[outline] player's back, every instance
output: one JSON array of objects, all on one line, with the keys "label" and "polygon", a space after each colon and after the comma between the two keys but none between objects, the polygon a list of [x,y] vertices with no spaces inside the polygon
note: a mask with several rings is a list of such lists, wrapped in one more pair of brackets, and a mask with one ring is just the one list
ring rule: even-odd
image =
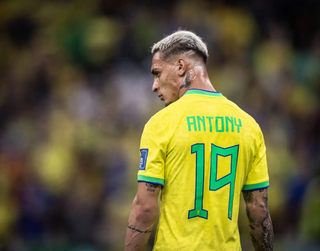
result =
[{"label": "player's back", "polygon": [[[238,217],[240,197],[242,189],[254,189],[268,186],[268,176],[266,171],[265,152],[263,138],[259,127],[254,120],[237,106],[218,93],[192,89],[177,101],[158,113],[150,120],[150,124],[158,124],[163,134],[163,150],[165,158],[163,174],[164,184],[161,195],[161,209],[154,250],[199,250],[203,251],[208,250],[241,250],[238,228]],[[253,170],[251,170],[252,166],[259,166]]]}]

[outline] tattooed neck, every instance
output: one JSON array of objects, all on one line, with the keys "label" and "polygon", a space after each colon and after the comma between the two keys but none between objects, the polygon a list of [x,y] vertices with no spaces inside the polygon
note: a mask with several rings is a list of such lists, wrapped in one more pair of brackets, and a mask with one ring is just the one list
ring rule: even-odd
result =
[{"label": "tattooed neck", "polygon": [[187,88],[191,85],[190,74],[191,73],[187,72],[186,76],[181,86],[180,85],[180,89],[185,88]]}]

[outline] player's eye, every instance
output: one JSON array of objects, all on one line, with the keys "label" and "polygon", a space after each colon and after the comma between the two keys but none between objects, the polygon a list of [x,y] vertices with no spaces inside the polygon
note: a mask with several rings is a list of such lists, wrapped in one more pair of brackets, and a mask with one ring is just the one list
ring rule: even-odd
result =
[{"label": "player's eye", "polygon": [[160,72],[156,70],[153,70],[152,73],[154,77],[159,77],[160,76]]}]

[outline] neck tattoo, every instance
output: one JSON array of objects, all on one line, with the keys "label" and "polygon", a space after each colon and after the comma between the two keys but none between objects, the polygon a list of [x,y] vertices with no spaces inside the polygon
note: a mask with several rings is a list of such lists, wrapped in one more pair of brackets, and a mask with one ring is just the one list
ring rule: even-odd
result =
[{"label": "neck tattoo", "polygon": [[190,78],[190,74],[189,71],[186,75],[186,76],[181,86],[180,85],[180,89],[189,87],[191,84]]}]

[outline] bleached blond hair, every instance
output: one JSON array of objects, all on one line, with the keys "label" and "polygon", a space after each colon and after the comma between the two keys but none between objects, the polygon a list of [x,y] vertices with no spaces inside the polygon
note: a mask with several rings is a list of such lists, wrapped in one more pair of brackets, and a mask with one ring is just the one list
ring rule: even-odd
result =
[{"label": "bleached blond hair", "polygon": [[206,45],[199,36],[194,33],[190,31],[183,30],[179,30],[168,36],[167,36],[152,46],[151,52],[154,56],[154,54],[159,51],[163,53],[161,53],[161,58],[165,60],[169,58],[174,55],[182,54],[188,51],[192,50],[206,62],[208,57],[209,57],[208,50]]}]

